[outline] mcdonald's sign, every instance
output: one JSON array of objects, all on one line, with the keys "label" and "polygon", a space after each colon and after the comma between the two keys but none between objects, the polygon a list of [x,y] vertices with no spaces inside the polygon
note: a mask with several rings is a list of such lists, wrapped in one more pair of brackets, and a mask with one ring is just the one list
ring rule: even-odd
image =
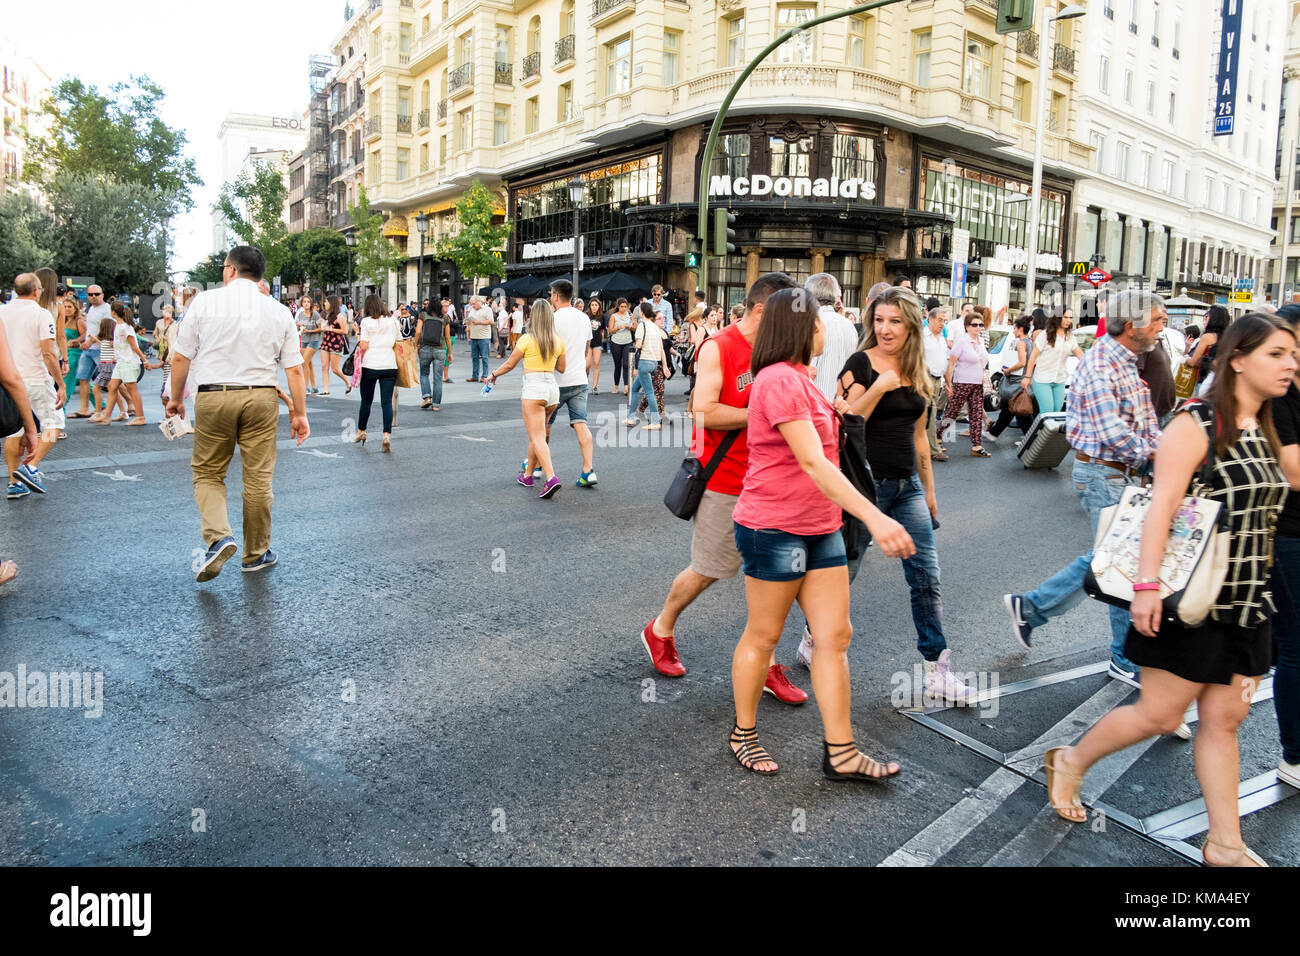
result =
[{"label": "mcdonald's sign", "polygon": [[1090,265],[1087,261],[1073,261],[1068,264],[1068,274],[1075,276],[1083,276],[1089,271]]}]

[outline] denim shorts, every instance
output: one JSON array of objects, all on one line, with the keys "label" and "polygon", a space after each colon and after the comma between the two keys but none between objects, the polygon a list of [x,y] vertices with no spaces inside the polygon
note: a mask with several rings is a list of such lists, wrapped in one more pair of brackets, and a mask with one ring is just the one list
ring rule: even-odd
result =
[{"label": "denim shorts", "polygon": [[95,377],[99,362],[100,350],[96,347],[82,352],[79,358],[75,378],[79,381],[92,381]]},{"label": "denim shorts", "polygon": [[547,422],[548,426],[554,423],[561,409],[567,407],[569,424],[573,426],[578,423],[587,423],[587,397],[588,385],[584,384],[560,387],[558,404]]},{"label": "denim shorts", "polygon": [[847,565],[846,551],[842,534],[838,531],[820,535],[799,535],[778,530],[767,529],[755,530],[734,522],[734,536],[737,548],[742,558],[744,576],[767,581],[793,581],[801,578],[810,571]]}]

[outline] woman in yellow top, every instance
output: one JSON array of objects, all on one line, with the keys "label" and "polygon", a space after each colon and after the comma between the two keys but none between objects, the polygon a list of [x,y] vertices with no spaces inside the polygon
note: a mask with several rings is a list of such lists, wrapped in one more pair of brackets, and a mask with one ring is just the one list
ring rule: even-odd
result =
[{"label": "woman in yellow top", "polygon": [[538,498],[549,498],[559,489],[561,482],[555,475],[546,439],[546,422],[559,403],[559,389],[554,372],[565,372],[566,364],[564,341],[556,332],[553,311],[548,302],[539,298],[532,304],[527,333],[520,336],[505,363],[484,380],[489,386],[494,385],[497,378],[507,373],[522,360],[524,373],[521,397],[522,414],[529,440],[528,454],[524,470],[516,477],[519,484],[530,488],[534,486],[533,469],[540,465],[546,478]]}]

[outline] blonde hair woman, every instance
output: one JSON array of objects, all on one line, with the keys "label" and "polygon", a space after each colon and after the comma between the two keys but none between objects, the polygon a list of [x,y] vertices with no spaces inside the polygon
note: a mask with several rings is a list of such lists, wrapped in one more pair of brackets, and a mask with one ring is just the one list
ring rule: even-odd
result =
[{"label": "blonde hair woman", "polygon": [[[860,348],[849,357],[840,376],[836,410],[865,417],[867,458],[876,481],[876,505],[883,514],[901,524],[915,544],[915,552],[902,560],[905,580],[910,590],[912,614],[917,637],[917,649],[923,659],[925,697],[952,703],[966,702],[972,691],[951,672],[951,658],[942,624],[939,563],[934,535],[938,510],[931,464],[927,419],[933,383],[926,364],[921,303],[912,290],[897,286],[889,288],[868,305]],[[814,636],[806,633],[798,659],[809,664]],[[861,556],[848,562],[850,582],[857,576]]]},{"label": "blonde hair woman", "polygon": [[565,344],[555,330],[554,313],[549,303],[540,298],[532,304],[527,332],[519,337],[512,352],[503,365],[484,379],[490,388],[501,375],[506,374],[522,360],[524,371],[521,399],[522,414],[529,441],[529,448],[524,470],[517,477],[518,484],[530,488],[534,486],[533,469],[540,465],[546,479],[538,497],[544,499],[554,495],[561,483],[555,474],[546,439],[546,423],[559,403],[559,388],[554,373],[566,371]]}]

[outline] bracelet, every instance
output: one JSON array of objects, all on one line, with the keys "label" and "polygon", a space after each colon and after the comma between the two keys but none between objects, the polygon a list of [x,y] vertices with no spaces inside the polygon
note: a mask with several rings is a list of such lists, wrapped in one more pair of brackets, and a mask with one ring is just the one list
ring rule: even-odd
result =
[{"label": "bracelet", "polygon": [[1144,591],[1157,591],[1161,588],[1159,582],[1155,581],[1141,581],[1133,583],[1133,591],[1137,592]]}]

